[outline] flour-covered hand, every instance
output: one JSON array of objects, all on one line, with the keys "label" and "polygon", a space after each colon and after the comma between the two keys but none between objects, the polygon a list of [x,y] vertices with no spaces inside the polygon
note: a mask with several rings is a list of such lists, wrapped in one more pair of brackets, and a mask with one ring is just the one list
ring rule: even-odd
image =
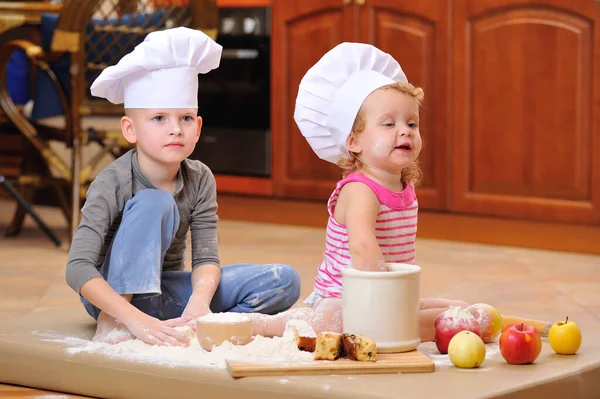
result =
[{"label": "flour-covered hand", "polygon": [[196,325],[196,319],[205,315],[211,313],[210,306],[213,296],[218,286],[220,278],[220,267],[208,264],[197,267],[193,270],[191,278],[193,290],[186,307],[183,312],[182,317],[188,317],[191,319],[189,323],[195,331]]},{"label": "flour-covered hand", "polygon": [[189,321],[185,324],[189,324],[195,331],[196,325],[196,319],[210,313],[212,313],[209,307],[209,305],[199,298],[197,298],[192,295],[182,315],[182,319],[189,319]]},{"label": "flour-covered hand", "polygon": [[189,338],[182,332],[178,331],[171,326],[169,326],[170,322],[164,322],[141,312],[133,317],[123,320],[123,324],[127,327],[132,334],[145,343],[153,345],[160,345],[164,346],[168,345],[175,346],[182,346],[189,343]]}]

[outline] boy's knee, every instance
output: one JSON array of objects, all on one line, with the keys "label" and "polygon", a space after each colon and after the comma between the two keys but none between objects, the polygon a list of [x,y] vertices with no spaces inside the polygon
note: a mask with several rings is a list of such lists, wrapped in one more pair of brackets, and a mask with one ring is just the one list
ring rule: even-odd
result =
[{"label": "boy's knee", "polygon": [[146,216],[157,216],[163,218],[171,216],[177,212],[177,205],[173,196],[173,195],[164,190],[154,189],[143,189],[136,193],[131,201],[130,208],[142,213]]},{"label": "boy's knee", "polygon": [[134,226],[137,234],[148,234],[153,235],[156,230],[157,224],[161,226],[160,229],[162,242],[168,247],[179,226],[179,212],[174,197],[167,191],[156,189],[144,189],[137,192],[133,198],[127,203],[123,214],[124,223],[126,219],[129,226]]},{"label": "boy's knee", "polygon": [[295,300],[299,299],[300,294],[301,284],[301,280],[299,275],[297,271],[291,266],[282,264],[278,266],[280,269],[279,273],[282,281],[286,281],[289,285],[289,289],[296,294]]},{"label": "boy's knee", "polygon": [[173,195],[164,190],[154,189],[143,189],[136,193],[133,199],[138,205],[143,205],[149,207],[153,213],[159,213],[170,212],[176,204]]},{"label": "boy's knee", "polygon": [[292,266],[282,264],[274,266],[277,268],[276,273],[285,288],[286,295],[282,298],[282,303],[281,305],[288,308],[292,306],[296,303],[300,296],[301,286],[301,280],[299,274]]}]

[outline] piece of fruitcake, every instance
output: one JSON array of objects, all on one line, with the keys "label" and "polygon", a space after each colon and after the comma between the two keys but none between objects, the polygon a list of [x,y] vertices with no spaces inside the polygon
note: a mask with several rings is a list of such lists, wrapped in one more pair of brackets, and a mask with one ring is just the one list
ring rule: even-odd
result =
[{"label": "piece of fruitcake", "polygon": [[342,355],[342,335],[334,332],[322,332],[317,335],[315,350],[314,360],[335,360]]},{"label": "piece of fruitcake", "polygon": [[342,339],[343,352],[346,358],[359,361],[368,361],[375,362],[377,357],[376,343],[368,336],[355,334],[343,334]]},{"label": "piece of fruitcake", "polygon": [[309,323],[303,320],[297,319],[291,319],[286,324],[286,332],[284,332],[284,336],[288,331],[293,334],[293,335],[296,340],[298,349],[302,351],[313,352],[315,351],[316,341],[316,335]]},{"label": "piece of fruitcake", "polygon": [[314,352],[316,347],[317,339],[316,337],[309,337],[299,336],[297,339],[297,346],[299,350],[309,352]]}]

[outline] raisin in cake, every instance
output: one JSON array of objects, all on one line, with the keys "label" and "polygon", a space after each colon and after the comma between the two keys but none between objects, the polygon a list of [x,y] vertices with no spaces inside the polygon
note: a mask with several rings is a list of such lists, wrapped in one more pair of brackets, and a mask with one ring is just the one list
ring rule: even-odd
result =
[{"label": "raisin in cake", "polygon": [[343,352],[345,357],[352,360],[363,361],[368,361],[375,362],[377,357],[376,344],[371,338],[364,335],[352,334],[343,334],[342,341]]},{"label": "raisin in cake", "polygon": [[342,355],[342,335],[334,332],[322,332],[317,335],[315,350],[314,360],[335,360]]}]

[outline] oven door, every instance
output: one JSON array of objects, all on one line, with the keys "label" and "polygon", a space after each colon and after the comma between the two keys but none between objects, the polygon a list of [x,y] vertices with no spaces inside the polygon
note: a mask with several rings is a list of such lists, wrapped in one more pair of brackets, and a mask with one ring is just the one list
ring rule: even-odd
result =
[{"label": "oven door", "polygon": [[223,36],[216,39],[223,47],[221,62],[218,68],[204,75],[199,75],[199,114],[203,119],[203,126],[200,139],[191,158],[198,159],[205,163],[214,173],[245,176],[266,177],[271,176],[270,95],[270,38],[266,36],[246,36]]}]

